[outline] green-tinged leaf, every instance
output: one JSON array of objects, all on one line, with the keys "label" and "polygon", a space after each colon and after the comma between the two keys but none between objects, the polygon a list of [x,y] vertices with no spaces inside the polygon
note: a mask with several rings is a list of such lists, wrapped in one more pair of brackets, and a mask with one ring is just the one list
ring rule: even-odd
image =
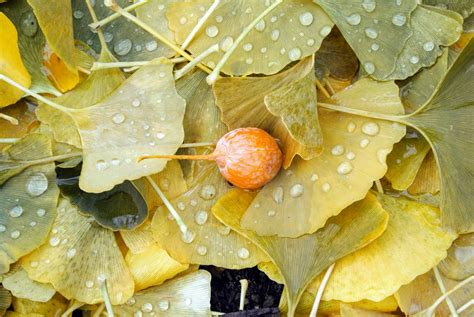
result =
[{"label": "green-tinged leaf", "polygon": [[[311,233],[324,226],[327,219],[338,214],[346,207],[364,197],[375,181],[383,177],[387,169],[385,162],[386,155],[391,151],[393,144],[399,141],[405,133],[405,127],[399,124],[393,124],[387,121],[368,118],[322,109],[319,116],[324,139],[324,149],[321,155],[308,161],[296,160],[287,171],[281,171],[277,177],[260,191],[242,218],[242,227],[255,231],[260,235],[274,235],[290,237],[297,237],[307,233]],[[333,100],[350,108],[396,114],[404,113],[398,94],[398,87],[392,82],[379,82],[366,78],[333,96]]]},{"label": "green-tinged leaf", "polygon": [[2,317],[10,306],[12,301],[12,297],[10,292],[2,286],[0,286],[0,315],[2,315]]},{"label": "green-tinged leaf", "polygon": [[300,297],[309,283],[327,267],[341,258],[363,247],[378,237],[385,229],[388,219],[387,214],[381,207],[374,196],[370,194],[363,200],[351,206],[338,216],[330,219],[324,228],[311,235],[305,235],[295,239],[291,238],[281,238],[276,236],[266,237],[259,236],[254,232],[240,227],[240,219],[247,208],[254,198],[254,194],[235,190],[221,198],[213,208],[213,213],[218,219],[250,240],[269,256],[273,263],[277,266],[285,284],[288,301],[288,307],[289,316],[293,316]]},{"label": "green-tinged leaf", "polygon": [[444,226],[454,229],[459,233],[474,231],[474,213],[472,213],[472,195],[474,168],[472,160],[474,156],[474,142],[471,136],[474,135],[474,125],[472,124],[474,116],[474,75],[474,61],[472,57],[474,53],[474,41],[471,41],[453,64],[429,101],[414,113],[406,117],[401,117],[403,121],[419,130],[431,145],[440,170],[441,188],[441,219]]},{"label": "green-tinged leaf", "polygon": [[[321,151],[321,146],[312,147],[308,147],[301,143],[296,139],[292,137],[286,126],[282,123],[281,118],[273,116],[269,109],[265,106],[264,97],[281,89],[287,89],[313,72],[313,64],[312,57],[307,57],[293,67],[281,73],[272,76],[264,77],[255,77],[225,78],[218,79],[213,87],[216,103],[222,112],[222,121],[231,129],[242,127],[258,127],[266,130],[276,138],[280,139],[285,157],[283,165],[286,169],[290,165],[295,155],[299,155],[305,159],[310,159],[318,155]],[[304,103],[299,105],[303,106],[314,101],[315,95],[308,94]],[[311,123],[307,122],[306,124],[314,124],[313,130],[317,130],[317,121]],[[312,112],[313,118],[317,117],[316,113]],[[314,105],[313,111],[317,109]]]},{"label": "green-tinged leaf", "polygon": [[[9,265],[37,248],[45,242],[56,214],[56,207],[59,191],[55,183],[54,163],[50,162],[31,166],[23,166],[16,171],[17,175],[9,179],[1,185],[0,190],[0,232],[0,274],[9,271]],[[11,158],[38,159],[51,155],[51,143],[46,136],[38,134],[30,134],[21,140],[19,145],[14,145],[7,150]]]},{"label": "green-tinged leaf", "polygon": [[[289,0],[283,2],[256,24],[230,57],[222,69],[224,73],[231,75],[246,75],[254,73],[275,74],[291,62],[313,54],[320,47],[322,39],[330,33],[333,23],[320,7],[309,1],[301,0]],[[189,51],[196,56],[212,45],[219,44],[220,50],[204,59],[205,63],[212,68],[216,65],[224,53],[228,51],[241,32],[270,5],[271,1],[261,1],[245,0],[239,1],[225,0],[220,2],[213,14],[204,24],[188,47]],[[170,29],[174,31],[177,43],[183,43],[191,31],[213,2],[209,0],[182,2],[171,5],[166,13],[169,23]]]},{"label": "green-tinged leaf", "polygon": [[210,305],[211,287],[210,283],[211,279],[210,273],[200,270],[169,281],[159,286],[152,287],[137,293],[127,301],[127,304],[113,307],[114,313],[120,316],[132,316],[140,312],[144,312],[144,316],[150,315],[146,313],[157,312],[159,316],[211,316]]},{"label": "green-tinged leaf", "polygon": [[417,4],[416,0],[407,0],[399,2],[395,1],[384,1],[366,0],[355,3],[350,0],[333,1],[331,0],[313,0],[322,7],[325,11],[333,20],[343,35],[358,57],[362,66],[368,74],[377,79],[383,79],[392,74],[396,66],[398,58],[406,43],[413,33],[410,23],[410,17]]},{"label": "green-tinged leaf", "polygon": [[[439,219],[439,209],[402,198],[392,197],[378,193],[378,198],[389,215],[388,225],[384,233],[370,244],[338,261],[323,294],[325,300],[340,300],[346,302],[353,302],[365,299],[379,301],[394,293],[401,286],[408,283],[417,276],[426,272],[446,256],[446,251],[456,237],[453,233],[449,233],[442,230]],[[308,290],[315,295],[322,279],[321,275],[311,283]]]},{"label": "green-tinged leaf", "polygon": [[148,209],[147,204],[144,198],[135,186],[130,181],[126,181],[113,187],[111,190],[100,193],[89,193],[82,191],[79,187],[79,170],[75,169],[60,169],[57,182],[63,196],[68,197],[71,203],[76,206],[85,216],[92,216],[98,224],[106,228],[114,231],[121,230],[132,230],[142,224],[146,219],[148,215]]},{"label": "green-tinged leaf", "polygon": [[413,182],[408,189],[408,191],[411,195],[430,194],[437,194],[440,190],[440,183],[438,167],[434,155],[432,151],[430,151],[425,158],[422,164],[419,169],[417,174]]},{"label": "green-tinged leaf", "polygon": [[413,183],[422,164],[426,156],[430,150],[430,145],[426,140],[415,131],[407,133],[405,139],[394,145],[393,151],[387,156],[387,161],[388,169],[385,177],[392,183],[392,188],[401,191],[405,190]]},{"label": "green-tinged leaf", "polygon": [[109,190],[115,185],[121,183],[125,180],[134,180],[144,176],[159,172],[166,166],[166,160],[159,159],[137,162],[138,157],[149,154],[174,154],[182,142],[184,135],[182,124],[185,106],[185,101],[176,92],[172,70],[174,65],[166,59],[160,59],[147,66],[141,68],[131,76],[107,98],[100,103],[88,108],[79,109],[71,114],[78,127],[82,141],[83,155],[83,163],[79,185],[82,190],[96,193]]},{"label": "green-tinged leaf", "polygon": [[[104,69],[93,71],[91,75],[77,86],[74,90],[52,100],[68,108],[79,109],[89,107],[103,100],[107,97],[119,86],[123,83],[124,79],[120,69]],[[78,148],[82,147],[81,139],[73,120],[70,116],[47,105],[41,103],[37,109],[36,113],[39,119],[50,126],[56,141],[70,144]],[[114,59],[107,50],[103,50],[99,59],[100,62],[112,62]]]},{"label": "green-tinged leaf", "polygon": [[82,216],[77,209],[66,199],[61,199],[57,209],[58,214],[47,242],[29,255],[21,259],[22,266],[33,280],[43,283],[50,283],[60,293],[68,299],[75,299],[84,303],[93,304],[103,301],[101,290],[102,283],[106,281],[110,301],[114,304],[122,304],[134,293],[134,282],[118,246],[112,231],[103,228],[93,222],[87,217]]},{"label": "green-tinged leaf", "polygon": [[402,51],[398,57],[395,69],[390,75],[385,77],[384,80],[391,79],[404,79],[416,73],[421,67],[425,67],[433,65],[438,57],[444,52],[440,46],[448,46],[454,44],[459,38],[462,32],[462,26],[463,18],[458,14],[451,11],[433,7],[425,6],[418,6],[414,11],[411,17],[410,24],[413,34],[407,41]]},{"label": "green-tinged leaf", "polygon": [[472,14],[474,11],[474,6],[471,0],[423,0],[423,3],[429,5],[436,6],[444,9],[448,9],[460,13],[463,17],[465,19],[469,18]]},{"label": "green-tinged leaf", "polygon": [[440,262],[438,266],[441,272],[447,277],[451,279],[457,280],[461,280],[465,279],[474,274],[474,233],[470,233],[468,234],[460,235],[459,238],[454,241],[452,246],[448,251],[448,256]]},{"label": "green-tinged leaf", "polygon": [[54,288],[49,284],[40,283],[33,280],[29,278],[27,273],[23,268],[19,267],[14,269],[5,276],[1,284],[7,289],[11,291],[12,295],[16,297],[38,302],[46,302],[50,300],[56,292]]}]

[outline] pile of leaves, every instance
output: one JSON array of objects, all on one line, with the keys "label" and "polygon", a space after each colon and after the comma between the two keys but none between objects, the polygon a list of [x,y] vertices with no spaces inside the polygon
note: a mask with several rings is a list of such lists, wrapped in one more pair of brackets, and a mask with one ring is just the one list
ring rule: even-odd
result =
[{"label": "pile of leaves", "polygon": [[[9,316],[69,316],[78,309],[86,316],[211,316],[211,277],[200,265],[236,270],[256,267],[284,288],[278,309],[284,315],[393,316],[472,316],[474,312],[474,218],[473,207],[474,143],[474,32],[473,2],[468,0],[203,0],[73,1],[2,0],[0,6],[0,245],[0,313]],[[159,159],[138,160],[144,155],[209,154],[221,136],[238,127],[259,127],[277,139],[284,154],[283,168],[273,180],[258,191],[243,191],[225,182],[214,162]]]}]

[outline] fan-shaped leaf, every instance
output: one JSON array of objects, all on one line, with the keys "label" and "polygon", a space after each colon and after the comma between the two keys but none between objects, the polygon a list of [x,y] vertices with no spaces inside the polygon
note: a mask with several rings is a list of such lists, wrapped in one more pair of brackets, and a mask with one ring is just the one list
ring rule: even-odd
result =
[{"label": "fan-shaped leaf", "polygon": [[[260,235],[276,235],[290,237],[297,237],[306,233],[311,233],[324,226],[327,219],[337,214],[350,204],[363,198],[376,180],[382,177],[386,171],[385,157],[391,150],[394,143],[398,142],[405,132],[405,128],[398,124],[331,111],[323,110],[319,113],[325,148],[321,155],[308,161],[296,160],[286,172],[282,171],[275,179],[261,190],[242,218],[242,227],[255,231]],[[377,82],[367,78],[359,81],[349,88],[333,96],[334,100],[351,108],[378,111],[385,113],[402,113],[403,109],[398,94],[398,87],[392,82]],[[288,224],[282,227],[282,223]]]},{"label": "fan-shaped leaf", "polygon": [[[68,302],[60,294],[56,294],[53,298],[46,302],[37,302],[26,299],[17,298],[13,298],[13,308],[15,312],[10,317],[25,317],[54,316],[59,315],[66,311],[68,306]],[[10,313],[7,315],[10,316]]]},{"label": "fan-shaped leaf", "polygon": [[9,272],[3,279],[2,284],[6,289],[10,290],[15,297],[27,299],[38,302],[47,302],[53,297],[56,292],[54,288],[49,284],[40,283],[33,280],[29,278],[27,272],[23,268],[19,267],[13,270],[13,272]]},{"label": "fan-shaped leaf", "polygon": [[[24,101],[19,101],[14,105],[1,109],[0,115],[3,114],[14,118],[18,120],[17,126],[5,120],[0,120],[0,138],[21,138],[27,134],[35,128],[39,124],[34,113],[34,108],[30,106],[30,104]],[[0,152],[6,147],[10,144],[0,144]]]},{"label": "fan-shaped leaf", "polygon": [[426,193],[435,194],[440,191],[440,182],[438,168],[434,155],[432,151],[430,151],[425,158],[422,164],[419,169],[417,174],[413,182],[408,189],[408,192],[413,195],[417,195]]},{"label": "fan-shaped leaf", "polygon": [[[289,0],[283,2],[262,19],[239,45],[222,69],[224,73],[232,75],[246,75],[254,73],[275,74],[291,62],[313,54],[319,47],[323,38],[330,33],[333,23],[321,8],[309,1],[299,0]],[[203,60],[212,68],[217,64],[224,52],[228,50],[243,30],[261,13],[270,5],[270,1],[265,2],[248,0],[236,1],[222,0],[210,18],[206,21],[189,46],[188,50],[197,56],[213,44],[219,44],[220,50],[218,54],[213,54]],[[172,4],[166,13],[170,28],[175,32],[177,43],[183,43],[193,28],[211,4],[210,0],[191,1]]]},{"label": "fan-shaped leaf", "polygon": [[12,299],[11,293],[2,286],[0,286],[0,313],[1,315],[5,314],[6,310],[10,307]]},{"label": "fan-shaped leaf", "polygon": [[387,215],[374,196],[370,194],[363,200],[347,208],[342,214],[329,220],[325,227],[310,235],[305,235],[295,239],[291,238],[283,238],[275,236],[267,237],[258,236],[255,232],[240,227],[240,219],[247,208],[254,198],[253,194],[241,191],[234,190],[221,198],[213,208],[214,215],[221,221],[252,241],[267,254],[278,268],[283,278],[287,292],[289,316],[293,316],[298,302],[304,290],[310,281],[330,265],[342,257],[366,245],[378,237],[384,230],[387,223]]},{"label": "fan-shaped leaf", "polygon": [[350,305],[344,304],[340,306],[340,313],[341,317],[388,317],[392,316],[394,317],[399,315],[385,313],[381,312],[362,309],[353,307],[352,305]]},{"label": "fan-shaped leaf", "polygon": [[469,233],[461,236],[453,242],[453,244],[448,251],[448,256],[440,262],[438,266],[441,272],[448,278],[456,280],[461,280],[465,279],[474,274],[474,233]]}]

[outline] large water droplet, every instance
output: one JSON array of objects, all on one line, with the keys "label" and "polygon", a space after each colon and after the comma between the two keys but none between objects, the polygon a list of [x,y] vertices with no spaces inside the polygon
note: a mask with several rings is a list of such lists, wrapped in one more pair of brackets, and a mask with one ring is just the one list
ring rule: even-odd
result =
[{"label": "large water droplet", "polygon": [[376,7],[376,3],[375,0],[363,0],[362,5],[363,8],[366,12],[370,12],[369,13],[374,11]]},{"label": "large water droplet", "polygon": [[227,52],[232,46],[234,42],[234,39],[230,36],[225,36],[221,41],[219,45],[219,46],[222,51]]},{"label": "large water droplet", "polygon": [[60,242],[60,238],[56,237],[52,237],[49,241],[49,244],[53,247],[57,246],[57,244],[58,246]]},{"label": "large water droplet", "polygon": [[374,136],[378,134],[380,129],[378,124],[374,122],[369,122],[362,125],[362,132],[367,135],[372,136]]},{"label": "large water droplet", "polygon": [[212,38],[217,36],[219,31],[217,27],[218,26],[212,25],[211,25],[206,28],[206,34],[207,36]]},{"label": "large water droplet", "polygon": [[311,181],[315,182],[316,181],[320,178],[319,177],[315,172],[313,175],[312,173],[310,180],[311,178]]},{"label": "large water droplet", "polygon": [[145,313],[149,313],[153,311],[153,305],[150,303],[144,303],[141,308],[141,310]]},{"label": "large water droplet", "polygon": [[406,22],[407,19],[406,16],[400,13],[396,14],[392,17],[392,23],[397,26],[403,26]]},{"label": "large water droplet", "polygon": [[266,26],[266,24],[264,20],[263,19],[259,21],[255,26],[255,28],[256,30],[261,32],[264,31],[264,30]]},{"label": "large water droplet", "polygon": [[272,30],[271,34],[271,38],[273,41],[277,41],[278,40],[280,35],[280,31],[277,29],[273,29],[275,30]]},{"label": "large water droplet", "polygon": [[361,20],[361,16],[359,14],[355,13],[346,17],[346,21],[350,24],[355,26],[360,24]]},{"label": "large water droplet", "polygon": [[344,175],[348,174],[352,171],[353,167],[351,163],[347,162],[344,162],[337,166],[337,172],[342,175]]},{"label": "large water droplet", "polygon": [[130,297],[132,298],[129,298],[126,302],[127,305],[131,306],[135,304],[136,303],[136,299],[134,297]]},{"label": "large water droplet", "polygon": [[158,43],[154,40],[147,42],[145,45],[146,50],[150,52],[151,52],[157,49],[158,45]]},{"label": "large water droplet", "polygon": [[349,133],[353,133],[354,132],[356,128],[356,124],[354,122],[350,122],[347,126],[347,130]]},{"label": "large water droplet", "polygon": [[304,192],[304,188],[302,184],[294,184],[290,189],[290,196],[294,198],[300,197]]},{"label": "large water droplet", "polygon": [[273,201],[274,199],[275,203],[280,204],[283,202],[284,196],[284,192],[283,187],[279,186],[273,191]]},{"label": "large water droplet", "polygon": [[21,233],[19,232],[21,231],[15,230],[11,232],[10,236],[12,239],[16,239],[20,237]]},{"label": "large water droplet", "polygon": [[410,62],[413,64],[417,64],[419,61],[419,57],[415,55],[414,55],[410,57]]},{"label": "large water droplet", "polygon": [[375,66],[374,64],[370,62],[366,62],[365,64],[364,62],[364,68],[365,70],[369,75],[374,73],[375,71]]},{"label": "large water droplet", "polygon": [[114,123],[119,124],[124,122],[125,118],[124,114],[120,113],[117,113],[113,115],[112,120]]},{"label": "large water droplet", "polygon": [[331,27],[329,26],[325,26],[320,30],[319,34],[323,37],[327,36],[331,31]]},{"label": "large water droplet", "polygon": [[169,309],[169,306],[170,304],[168,300],[164,299],[165,300],[160,300],[159,304],[158,305],[159,309],[163,311],[165,311]]},{"label": "large water droplet", "polygon": [[249,250],[245,248],[242,248],[238,250],[238,256],[242,259],[247,259],[250,255],[250,254]]},{"label": "large water droplet", "polygon": [[21,17],[21,23],[20,27],[23,34],[27,36],[31,37],[35,36],[38,30],[38,23],[36,18],[32,11],[28,11],[28,12],[23,13]]},{"label": "large water droplet", "polygon": [[2,233],[6,231],[6,226],[5,225],[1,225],[0,223],[0,233]]},{"label": "large water droplet", "polygon": [[348,152],[346,155],[346,158],[349,160],[353,160],[355,157],[355,153],[351,151],[352,152]]},{"label": "large water droplet", "polygon": [[288,52],[288,56],[291,61],[295,61],[300,59],[302,54],[301,50],[298,48],[293,48]]},{"label": "large water droplet", "polygon": [[335,145],[331,150],[331,154],[335,156],[339,156],[343,154],[345,151],[344,146],[339,144],[337,145]]},{"label": "large water droplet", "polygon": [[26,190],[29,195],[35,197],[37,197],[41,195],[47,190],[48,186],[48,180],[44,173],[36,173],[29,176],[29,177],[26,184]]},{"label": "large water droplet", "polygon": [[376,43],[372,43],[371,45],[371,49],[374,51],[378,51],[379,47],[380,46]]},{"label": "large water droplet", "polygon": [[375,29],[371,28],[366,28],[365,31],[366,36],[372,39],[376,39],[378,35],[378,33]]},{"label": "large water droplet", "polygon": [[198,254],[203,256],[207,254],[207,247],[203,246],[198,246],[196,249],[196,251]]},{"label": "large water droplet", "polygon": [[110,43],[113,39],[114,35],[113,34],[108,32],[104,32],[104,39],[106,43]]},{"label": "large water droplet", "polygon": [[206,223],[208,218],[208,213],[202,209],[195,214],[195,222],[200,225],[202,225]]},{"label": "large water droplet", "polygon": [[429,41],[423,44],[423,49],[428,52],[433,50],[435,45],[432,41]]},{"label": "large water droplet", "polygon": [[304,26],[308,26],[312,24],[314,19],[313,14],[310,12],[304,12],[299,16],[299,20],[302,25]]},{"label": "large water droplet", "polygon": [[122,56],[127,55],[130,51],[132,47],[132,41],[129,39],[125,39],[118,41],[114,46],[114,52],[119,55]]},{"label": "large water droplet", "polygon": [[204,185],[199,193],[199,196],[204,199],[207,200],[213,199],[216,195],[216,190],[215,186],[211,185]]},{"label": "large water droplet", "polygon": [[15,218],[20,217],[23,213],[24,210],[22,206],[18,205],[10,209],[9,214],[11,217]]},{"label": "large water droplet", "polygon": [[182,241],[189,244],[190,242],[191,244],[194,240],[196,235],[195,234],[195,233],[189,230],[187,230],[186,233],[182,234]]}]

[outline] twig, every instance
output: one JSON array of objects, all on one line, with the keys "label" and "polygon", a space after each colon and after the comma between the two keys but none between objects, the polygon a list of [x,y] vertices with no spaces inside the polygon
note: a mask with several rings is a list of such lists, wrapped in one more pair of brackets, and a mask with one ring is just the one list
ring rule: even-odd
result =
[{"label": "twig", "polygon": [[316,317],[316,316],[318,309],[324,290],[332,272],[334,268],[335,264],[334,262],[327,270],[319,287],[313,305],[311,312],[309,316],[312,317]]},{"label": "twig", "polygon": [[213,13],[219,4],[221,0],[214,0],[213,4],[210,7],[207,11],[194,27],[190,33],[181,46],[181,49],[185,50],[204,24],[212,13]]}]

